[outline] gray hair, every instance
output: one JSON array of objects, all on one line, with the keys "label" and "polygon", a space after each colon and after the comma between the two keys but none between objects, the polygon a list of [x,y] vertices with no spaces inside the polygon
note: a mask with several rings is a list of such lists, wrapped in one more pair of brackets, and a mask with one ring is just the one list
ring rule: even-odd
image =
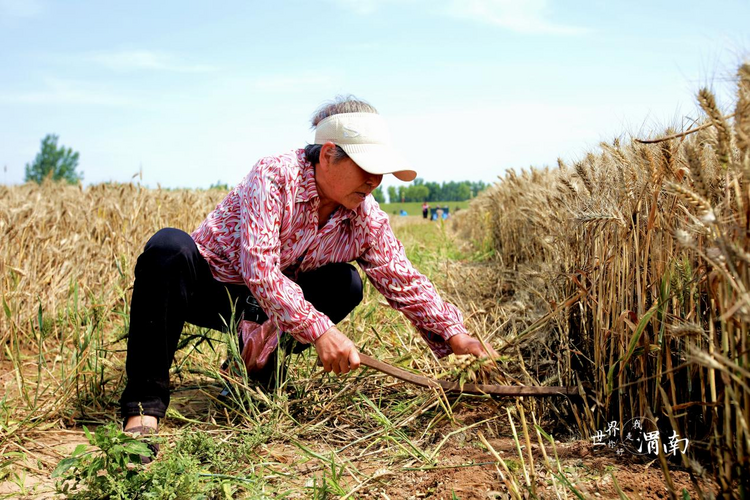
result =
[{"label": "gray hair", "polygon": [[[338,95],[333,100],[323,103],[313,114],[311,118],[311,128],[315,129],[320,122],[329,117],[337,114],[361,112],[378,114],[378,111],[370,104],[351,95]],[[322,145],[316,144],[312,144],[305,147],[305,154],[306,158],[310,163],[315,164],[319,162]],[[333,163],[349,158],[348,155],[337,145],[333,151],[331,159]]]}]

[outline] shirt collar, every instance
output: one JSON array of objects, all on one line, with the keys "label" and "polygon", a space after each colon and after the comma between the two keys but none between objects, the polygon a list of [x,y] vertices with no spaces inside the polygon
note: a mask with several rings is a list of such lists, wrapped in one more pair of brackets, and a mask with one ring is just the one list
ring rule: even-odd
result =
[{"label": "shirt collar", "polygon": [[357,214],[355,210],[348,209],[343,206],[339,206],[339,208],[331,215],[331,220],[337,223],[356,218]]},{"label": "shirt collar", "polygon": [[296,152],[301,171],[301,178],[295,200],[297,202],[307,202],[314,198],[318,198],[317,186],[315,180],[315,170],[312,164],[307,160],[303,149],[296,150]]}]

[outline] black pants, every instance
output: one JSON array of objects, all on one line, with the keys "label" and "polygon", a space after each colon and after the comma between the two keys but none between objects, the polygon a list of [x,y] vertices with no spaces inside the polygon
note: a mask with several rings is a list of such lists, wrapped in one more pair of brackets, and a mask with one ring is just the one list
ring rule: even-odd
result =
[{"label": "black pants", "polygon": [[[223,283],[215,280],[206,261],[200,254],[192,238],[186,233],[178,229],[166,228],[157,232],[148,242],[135,267],[135,281],[132,299],[126,363],[128,382],[121,398],[122,417],[144,414],[163,418],[169,403],[169,372],[183,327],[185,322],[204,327],[225,331],[230,320],[233,304],[237,303],[235,317],[261,321],[267,318],[263,314],[258,318],[256,308],[250,305],[254,299],[245,285]],[[362,301],[362,282],[355,268],[347,263],[328,264],[314,271],[300,274],[297,282],[304,294],[306,300],[337,324]]]}]

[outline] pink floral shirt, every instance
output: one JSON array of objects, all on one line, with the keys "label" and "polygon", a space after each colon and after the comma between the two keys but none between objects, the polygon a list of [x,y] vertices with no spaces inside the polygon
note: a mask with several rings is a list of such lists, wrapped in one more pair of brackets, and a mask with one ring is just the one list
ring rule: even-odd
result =
[{"label": "pink floral shirt", "polygon": [[357,261],[371,282],[392,307],[406,315],[439,358],[452,352],[446,340],[455,334],[466,333],[461,314],[456,307],[442,300],[429,280],[415,269],[407,258],[402,245],[393,234],[388,218],[370,194],[354,211],[339,206],[322,228],[318,228],[318,197],[313,166],[305,159],[304,150],[300,149],[283,155],[262,158],[191,235],[209,265],[216,280],[228,283],[245,283],[266,313],[278,328],[304,343],[311,343],[333,326],[331,320],[305,300],[301,289],[294,281],[298,273],[313,270],[329,263]]}]

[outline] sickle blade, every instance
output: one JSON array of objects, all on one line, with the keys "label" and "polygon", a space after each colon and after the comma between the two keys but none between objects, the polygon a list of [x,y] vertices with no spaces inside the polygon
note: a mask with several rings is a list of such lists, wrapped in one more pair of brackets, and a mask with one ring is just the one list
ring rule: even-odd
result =
[{"label": "sickle blade", "polygon": [[415,374],[376,359],[360,352],[359,355],[361,364],[377,370],[381,372],[399,379],[422,387],[435,388],[441,387],[446,392],[456,392],[482,395],[487,394],[503,396],[528,396],[532,397],[555,396],[577,396],[578,390],[574,387],[552,386],[507,386],[483,384],[471,384],[467,383],[462,385],[458,383],[438,380]]}]

